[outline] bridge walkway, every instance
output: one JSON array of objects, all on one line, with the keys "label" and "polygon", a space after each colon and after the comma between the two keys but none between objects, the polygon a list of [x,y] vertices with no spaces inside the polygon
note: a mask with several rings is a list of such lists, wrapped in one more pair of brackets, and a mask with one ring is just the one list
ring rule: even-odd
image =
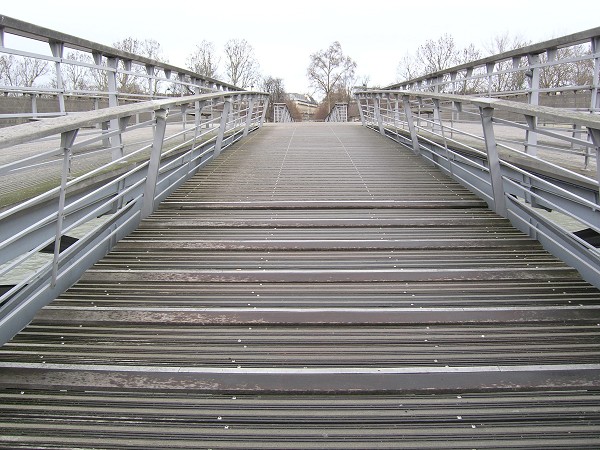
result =
[{"label": "bridge walkway", "polygon": [[0,351],[0,447],[167,448],[398,448],[400,442],[409,448],[590,448],[600,446],[600,291],[580,279],[579,275],[489,209],[485,203],[421,159],[381,135],[354,124],[294,123],[266,126],[230,148],[166,200],[160,208],[82,277],[76,285],[38,313],[34,321]]}]

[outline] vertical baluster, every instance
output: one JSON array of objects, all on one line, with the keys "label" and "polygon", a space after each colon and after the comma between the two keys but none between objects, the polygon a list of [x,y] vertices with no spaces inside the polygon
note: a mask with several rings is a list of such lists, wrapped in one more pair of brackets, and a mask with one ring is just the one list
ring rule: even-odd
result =
[{"label": "vertical baluster", "polygon": [[414,124],[410,103],[410,99],[409,95],[403,95],[402,100],[407,123],[411,137],[412,144],[413,150],[416,155],[420,154],[420,150],[417,131]]},{"label": "vertical baluster", "polygon": [[492,117],[493,117],[494,109],[490,107],[479,107],[482,124],[489,169],[495,212],[504,217],[507,217],[507,209],[500,163],[497,149]]},{"label": "vertical baluster", "polygon": [[153,212],[154,208],[155,196],[160,166],[160,162],[166,127],[166,122],[168,110],[160,109],[155,112],[155,119],[156,125],[154,129],[153,142],[144,191],[143,203],[141,213],[142,220],[147,217]]},{"label": "vertical baluster", "polygon": [[52,265],[51,288],[55,288],[58,275],[58,270],[60,251],[60,247],[63,229],[63,224],[65,216],[64,210],[65,210],[67,184],[71,171],[71,166],[72,152],[71,148],[77,135],[78,129],[61,133],[61,147],[63,154],[63,158],[61,180],[57,213],[56,231],[54,247],[54,253]]},{"label": "vertical baluster", "polygon": [[221,151],[228,120],[231,107],[231,99],[224,99],[223,110],[221,117],[219,129],[215,144],[215,146],[213,154],[213,158],[218,157]]}]

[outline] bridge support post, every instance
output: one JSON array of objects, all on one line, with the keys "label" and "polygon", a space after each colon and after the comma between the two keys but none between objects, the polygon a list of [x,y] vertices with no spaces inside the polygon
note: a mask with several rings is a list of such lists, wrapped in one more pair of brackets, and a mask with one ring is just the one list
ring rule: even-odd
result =
[{"label": "bridge support post", "polygon": [[213,154],[213,158],[218,157],[221,151],[222,146],[223,142],[230,111],[231,109],[231,100],[227,99],[224,102],[223,111],[221,117],[219,129],[215,144],[215,146]]},{"label": "bridge support post", "polygon": [[490,179],[494,204],[494,209],[496,213],[506,218],[507,216],[507,209],[500,163],[496,143],[492,120],[494,109],[490,107],[480,107],[480,115],[482,123],[484,137],[488,162],[488,167],[490,175]]},{"label": "bridge support post", "polygon": [[[593,73],[592,78],[592,86],[593,84],[591,99],[591,104],[590,104],[592,113],[600,111],[600,95],[599,91],[600,87],[600,57],[596,56],[594,59]],[[591,41],[591,47],[592,53],[597,55],[600,51],[600,37],[594,37]]]},{"label": "bridge support post", "polygon": [[[437,118],[436,123],[439,127],[440,133],[444,146],[446,159],[448,163],[448,169],[451,175],[453,175],[453,168],[452,157],[450,152],[448,146],[447,140],[445,135],[444,126],[442,119],[440,104],[440,99],[433,99],[434,107],[437,112]],[[431,155],[436,161],[436,155],[435,153]]]},{"label": "bridge support post", "polygon": [[153,138],[153,142],[144,191],[143,204],[142,203],[141,218],[143,219],[149,216],[154,211],[154,201],[160,165],[160,161],[164,139],[166,127],[167,110],[162,109],[155,111],[155,117],[156,125]]},{"label": "bridge support post", "polygon": [[596,179],[600,184],[600,163],[599,165],[600,158],[600,129],[588,128],[589,132],[591,136],[592,141],[596,148]]},{"label": "bridge support post", "polygon": [[191,174],[194,170],[194,151],[195,153],[198,137],[201,132],[202,123],[201,118],[201,112],[207,101],[196,101],[194,105],[194,135],[190,149],[189,155],[188,168],[188,174]]},{"label": "bridge support post", "polygon": [[62,114],[66,114],[66,110],[64,98],[64,87],[61,69],[61,61],[63,57],[64,47],[64,43],[60,42],[49,42],[52,54],[56,58],[60,58],[60,60],[55,62],[56,74],[56,84],[59,91],[58,94],[59,110]]},{"label": "bridge support post", "polygon": [[[107,65],[111,70],[107,70],[107,75],[108,97],[109,107],[113,107],[118,106],[117,85],[117,78],[118,58],[107,58]],[[122,157],[123,155],[123,148],[121,138],[121,132],[118,135],[110,139],[110,144],[112,148],[112,159],[113,161]],[[111,119],[110,122],[109,131],[114,131],[120,128],[118,119]]]},{"label": "bridge support post", "polygon": [[[529,104],[536,106],[539,104],[540,72],[540,68],[538,66],[540,62],[540,54],[531,54],[527,57],[530,68],[526,74],[528,79],[529,87]],[[528,124],[530,129],[526,130],[526,136],[525,153],[535,156],[537,152],[537,132],[530,128],[535,128],[535,124]]]},{"label": "bridge support post", "polygon": [[71,172],[71,166],[72,152],[71,148],[78,133],[78,129],[61,133],[61,148],[63,152],[63,159],[61,181],[57,214],[56,233],[54,244],[54,253],[52,265],[51,288],[55,288],[57,280],[60,250],[63,228],[63,224],[65,215],[64,213],[66,198],[67,183]]},{"label": "bridge support post", "polygon": [[252,120],[253,114],[254,114],[255,98],[254,96],[250,96],[249,101],[247,112],[245,127],[243,134],[243,137],[246,137],[248,135]]},{"label": "bridge support post", "polygon": [[259,127],[262,127],[264,123],[266,116],[268,108],[269,101],[268,97],[265,97],[263,101],[263,108],[262,113],[259,124]]},{"label": "bridge support post", "polygon": [[407,95],[403,95],[402,100],[407,123],[411,137],[412,144],[413,150],[416,155],[420,155],[420,149],[418,139],[418,135],[414,123],[412,115],[412,111],[410,105],[410,97]]},{"label": "bridge support post", "polygon": [[[357,99],[357,104],[361,121],[363,127],[366,126],[366,123],[363,109],[362,108],[362,102],[360,97],[358,98]],[[368,100],[366,100],[367,102],[367,106],[368,104]]]},{"label": "bridge support post", "polygon": [[380,96],[376,96],[374,99],[374,107],[375,117],[377,121],[380,133],[385,136],[385,130],[383,121],[383,117],[381,113],[381,100]]}]

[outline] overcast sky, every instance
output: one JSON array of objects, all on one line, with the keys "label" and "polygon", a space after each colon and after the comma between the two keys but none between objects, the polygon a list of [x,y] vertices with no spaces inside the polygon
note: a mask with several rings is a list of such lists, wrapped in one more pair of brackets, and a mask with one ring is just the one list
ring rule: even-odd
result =
[{"label": "overcast sky", "polygon": [[398,62],[408,52],[414,52],[426,39],[436,39],[444,33],[451,34],[460,48],[472,43],[481,49],[494,36],[509,33],[536,42],[600,26],[598,0],[572,0],[568,2],[551,0],[475,0],[423,0],[410,2],[403,0],[346,1],[328,0],[264,0],[242,1],[238,0],[210,1],[203,0],[147,1],[102,0],[91,2],[83,0],[5,0],[0,7],[1,14],[107,45],[127,37],[156,39],[169,63],[183,67],[187,56],[202,39],[214,42],[217,53],[221,54],[225,42],[232,38],[244,38],[253,46],[262,74],[282,78],[287,92],[311,93],[306,75],[310,54],[327,47],[336,40],[340,42],[344,52],[357,62],[357,75],[369,77],[371,85],[388,85],[395,81]]}]

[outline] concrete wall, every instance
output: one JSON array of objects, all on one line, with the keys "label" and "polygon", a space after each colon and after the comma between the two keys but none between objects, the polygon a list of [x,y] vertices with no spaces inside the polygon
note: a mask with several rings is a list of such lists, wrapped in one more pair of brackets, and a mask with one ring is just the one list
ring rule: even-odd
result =
[{"label": "concrete wall", "polygon": [[[20,95],[16,96],[10,95],[0,97],[0,114],[29,114],[33,112],[32,101],[32,96],[28,95]],[[69,97],[65,97],[65,107],[67,112],[83,112],[95,109],[93,98]],[[59,109],[58,96],[43,96],[36,99],[37,113],[58,113]],[[9,126],[27,122],[31,119],[25,118],[16,118],[10,119],[0,118],[0,126]],[[104,108],[108,106],[108,101],[104,99],[98,99],[99,108]]]}]

